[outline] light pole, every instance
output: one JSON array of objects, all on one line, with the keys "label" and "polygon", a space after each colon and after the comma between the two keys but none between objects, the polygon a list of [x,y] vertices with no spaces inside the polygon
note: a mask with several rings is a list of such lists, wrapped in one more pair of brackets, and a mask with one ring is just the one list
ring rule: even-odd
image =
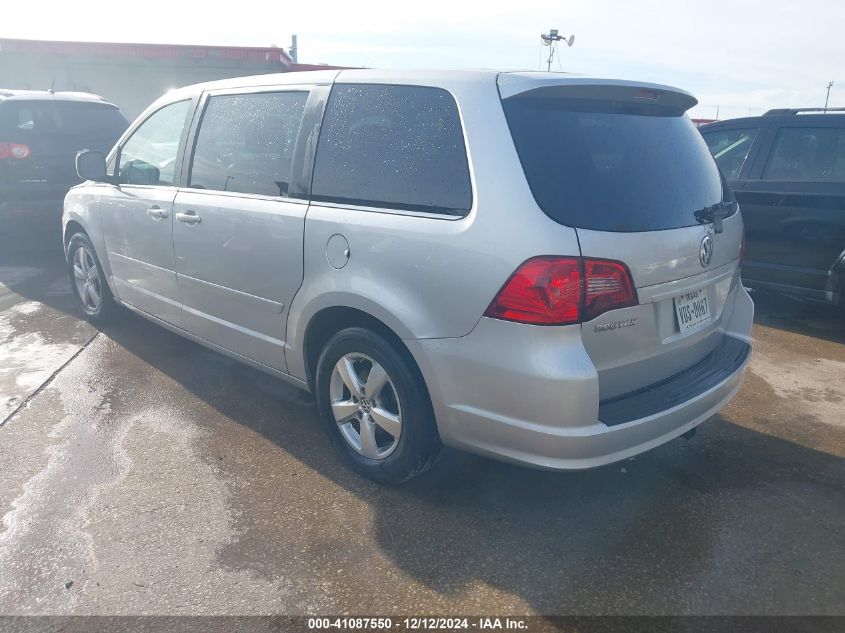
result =
[{"label": "light pole", "polygon": [[298,62],[298,54],[297,35],[292,33],[291,38],[291,44],[288,52],[293,62],[296,63]]},{"label": "light pole", "polygon": [[829,99],[830,91],[832,87],[834,82],[830,81],[827,86],[827,92],[824,109],[825,113],[827,111]]},{"label": "light pole", "polygon": [[557,43],[564,40],[570,48],[574,43],[575,36],[570,34],[569,38],[565,38],[559,34],[558,29],[550,29],[549,34],[541,34],[541,41],[544,46],[550,46],[550,52],[547,61],[547,71],[550,71],[551,64],[557,47]]}]

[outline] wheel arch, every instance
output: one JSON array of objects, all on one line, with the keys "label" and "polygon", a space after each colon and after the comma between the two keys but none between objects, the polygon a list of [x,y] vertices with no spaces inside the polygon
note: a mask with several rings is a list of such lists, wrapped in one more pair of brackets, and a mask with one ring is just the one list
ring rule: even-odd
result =
[{"label": "wheel arch", "polygon": [[67,258],[69,243],[74,234],[81,232],[87,236],[93,246],[104,273],[106,281],[113,295],[118,298],[112,279],[112,272],[102,230],[100,230],[101,192],[97,185],[89,184],[71,189],[66,196],[63,206],[62,222],[63,226],[62,241],[65,258]]},{"label": "wheel arch", "polygon": [[329,339],[337,333],[351,327],[362,327],[380,334],[394,346],[398,352],[407,359],[427,390],[421,371],[413,355],[397,332],[384,321],[363,309],[346,305],[332,305],[323,307],[314,312],[303,329],[301,342],[298,348],[302,351],[298,355],[301,360],[304,377],[313,391],[316,367],[321,353]]},{"label": "wheel arch", "polygon": [[92,231],[92,224],[99,215],[100,201],[98,195],[88,191],[86,186],[72,189],[66,196],[63,205],[63,242],[66,253],[71,237],[78,232],[84,232],[93,243],[95,236]]},{"label": "wheel arch", "polygon": [[77,233],[83,233],[90,238],[90,235],[83,225],[77,219],[71,219],[66,222],[64,229],[63,241],[65,256],[67,256],[67,252],[71,238]]}]

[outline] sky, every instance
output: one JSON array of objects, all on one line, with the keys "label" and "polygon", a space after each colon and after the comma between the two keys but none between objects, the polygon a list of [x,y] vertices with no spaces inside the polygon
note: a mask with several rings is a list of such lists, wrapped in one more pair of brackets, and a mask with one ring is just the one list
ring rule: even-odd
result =
[{"label": "sky", "polygon": [[774,107],[822,107],[828,81],[835,82],[830,94],[830,107],[845,105],[845,3],[840,0],[565,0],[536,0],[465,2],[458,0],[429,0],[413,3],[401,0],[330,0],[286,2],[208,0],[200,4],[176,0],[140,0],[129,4],[107,0],[40,0],[36,14],[17,1],[3,10],[0,37],[40,39],[288,47],[291,33],[298,34],[299,62],[387,68],[462,68],[539,69],[549,51],[540,45],[540,33],[556,27],[562,35],[576,35],[573,48],[561,47],[551,69],[596,76],[640,80],[679,86],[695,94],[700,102],[690,115],[709,118],[727,118],[757,114]]}]

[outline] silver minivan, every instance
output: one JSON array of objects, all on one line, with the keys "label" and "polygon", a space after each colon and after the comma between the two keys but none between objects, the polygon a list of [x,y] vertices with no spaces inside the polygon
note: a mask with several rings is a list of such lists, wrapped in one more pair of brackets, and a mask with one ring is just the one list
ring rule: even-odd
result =
[{"label": "silver minivan", "polygon": [[584,469],[622,460],[689,432],[724,406],[739,388],[749,356],[753,305],[740,280],[744,224],[735,202],[704,142],[685,113],[697,101],[685,91],[659,85],[531,72],[330,70],[232,79],[177,89],[155,101],[126,132],[109,155],[82,151],[76,165],[85,181],[65,198],[63,224],[69,274],[78,305],[93,323],[102,323],[122,305],[174,331],[314,393],[331,444],[356,471],[382,482],[401,482],[432,465],[443,444],[543,469]]}]

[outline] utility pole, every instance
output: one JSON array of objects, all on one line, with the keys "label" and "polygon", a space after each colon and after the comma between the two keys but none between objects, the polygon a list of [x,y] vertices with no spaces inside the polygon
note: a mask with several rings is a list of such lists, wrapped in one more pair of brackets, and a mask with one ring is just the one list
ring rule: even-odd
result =
[{"label": "utility pole", "polygon": [[570,48],[574,43],[575,36],[571,34],[568,39],[560,35],[558,29],[550,29],[549,34],[541,34],[541,41],[542,45],[550,47],[550,52],[547,61],[547,72],[550,72],[550,69],[553,58],[557,48],[557,43],[564,40]]},{"label": "utility pole", "polygon": [[832,87],[834,82],[830,81],[827,86],[827,92],[824,109],[825,113],[827,111],[829,99],[830,91]]}]

